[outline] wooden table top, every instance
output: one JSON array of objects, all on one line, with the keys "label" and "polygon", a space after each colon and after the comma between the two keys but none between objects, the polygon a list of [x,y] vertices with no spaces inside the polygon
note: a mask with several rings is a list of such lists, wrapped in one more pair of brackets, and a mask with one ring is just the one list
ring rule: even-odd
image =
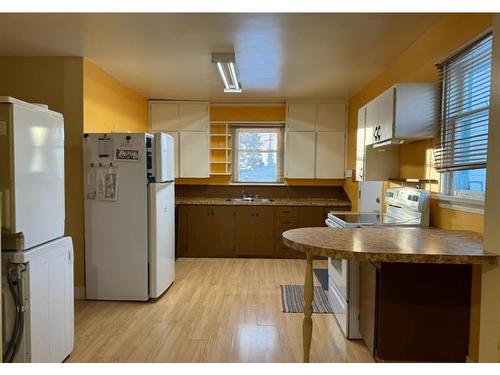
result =
[{"label": "wooden table top", "polygon": [[497,265],[500,256],[483,250],[482,235],[471,231],[455,231],[430,228],[410,227],[374,226],[359,228],[332,228],[326,227],[302,228],[285,231],[283,235],[283,241],[285,245],[295,250],[316,255],[337,258],[376,262],[436,263],[447,264],[482,264]]}]

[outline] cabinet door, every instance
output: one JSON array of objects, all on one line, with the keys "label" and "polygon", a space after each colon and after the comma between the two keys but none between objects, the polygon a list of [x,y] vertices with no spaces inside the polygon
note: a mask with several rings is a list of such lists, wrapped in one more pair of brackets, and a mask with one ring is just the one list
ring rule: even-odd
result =
[{"label": "cabinet door", "polygon": [[379,138],[378,142],[386,140],[391,139],[393,135],[394,113],[394,88],[391,88],[380,95],[377,100],[378,102],[378,107],[379,117],[378,121],[379,129]]},{"label": "cabinet door", "polygon": [[210,255],[220,257],[233,257],[233,236],[234,230],[233,226],[234,222],[234,217],[233,215],[234,207],[230,206],[213,206],[210,208],[211,222],[210,227],[211,235],[208,247],[209,247]]},{"label": "cabinet door", "polygon": [[202,178],[209,177],[209,137],[208,132],[180,132],[179,146],[180,156],[179,171],[180,177]]},{"label": "cabinet door", "polygon": [[292,131],[314,131],[316,126],[316,104],[308,104],[298,103],[296,104],[288,104],[287,109],[287,113],[286,124],[287,130]]},{"label": "cabinet door", "polygon": [[317,116],[316,131],[345,131],[346,121],[346,103],[322,103],[317,105]]},{"label": "cabinet door", "polygon": [[298,227],[325,227],[325,220],[327,216],[324,212],[324,207],[318,207],[298,207]]},{"label": "cabinet door", "polygon": [[188,207],[182,205],[177,207],[176,212],[177,210],[177,217],[176,230],[177,234],[176,239],[176,257],[182,257],[187,255],[188,239]]},{"label": "cabinet door", "polygon": [[365,127],[366,131],[365,140],[365,145],[372,145],[375,141],[375,131],[378,126],[379,120],[378,97],[369,102],[366,106],[366,123]]},{"label": "cabinet door", "polygon": [[356,181],[362,181],[364,177],[364,170],[365,148],[365,131],[366,111],[366,107],[361,107],[358,112],[357,126],[356,155],[356,178],[355,176]]},{"label": "cabinet door", "polygon": [[207,256],[210,250],[207,246],[212,235],[210,225],[210,206],[189,206],[188,211],[188,219],[187,248],[186,252],[188,256]]},{"label": "cabinet door", "polygon": [[209,110],[208,103],[183,103],[179,105],[180,127],[180,131],[208,131],[209,125]]},{"label": "cabinet door", "polygon": [[315,178],[315,132],[297,132],[287,132],[285,155],[286,165],[286,178]]},{"label": "cabinet door", "polygon": [[163,102],[150,102],[150,125],[152,131],[178,131],[180,122],[179,119],[179,109],[178,104],[169,103]]},{"label": "cabinet door", "polygon": [[266,207],[260,206],[256,207],[255,214],[255,246],[253,254],[257,256],[272,256],[274,252],[274,211],[273,207]]},{"label": "cabinet door", "polygon": [[316,174],[316,178],[321,178],[340,179],[344,178],[345,161],[344,163],[345,145],[344,132],[318,132],[316,135],[316,161],[315,166]]},{"label": "cabinet door", "polygon": [[168,134],[173,137],[174,141],[174,160],[175,178],[179,178],[179,132],[168,131],[164,131],[164,133]]},{"label": "cabinet door", "polygon": [[250,206],[236,206],[236,212],[234,236],[234,240],[235,256],[249,256],[253,254],[255,247],[255,208]]}]

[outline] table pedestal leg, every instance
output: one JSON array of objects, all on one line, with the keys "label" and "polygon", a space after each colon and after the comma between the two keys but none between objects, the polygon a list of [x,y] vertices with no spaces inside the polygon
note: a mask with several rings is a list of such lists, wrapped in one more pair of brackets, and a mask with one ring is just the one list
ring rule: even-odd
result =
[{"label": "table pedestal leg", "polygon": [[311,344],[313,323],[312,320],[312,315],[313,309],[312,305],[314,292],[313,287],[313,269],[312,254],[307,253],[307,260],[306,273],[304,287],[304,307],[303,330],[303,362],[308,363],[309,359]]}]

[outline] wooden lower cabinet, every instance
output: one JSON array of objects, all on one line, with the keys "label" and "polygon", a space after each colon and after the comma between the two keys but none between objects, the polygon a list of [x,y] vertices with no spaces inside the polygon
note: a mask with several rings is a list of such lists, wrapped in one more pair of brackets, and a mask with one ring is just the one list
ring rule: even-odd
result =
[{"label": "wooden lower cabinet", "polygon": [[274,252],[273,236],[274,214],[272,207],[258,206],[237,206],[235,209],[235,231],[234,256],[261,256],[272,257]]},{"label": "wooden lower cabinet", "polygon": [[238,206],[230,205],[226,206],[194,205],[184,206],[180,205],[177,211],[177,255],[192,257],[262,257],[293,258],[305,258],[304,254],[284,246],[282,240],[282,233],[287,230],[302,227],[308,227],[325,226],[325,221],[328,211],[335,208],[303,206],[298,207],[290,206]]},{"label": "wooden lower cabinet", "polygon": [[429,362],[466,362],[469,339],[470,300],[471,280],[471,266],[458,264],[368,263],[360,263],[360,308],[359,313],[360,331],[368,347],[378,361]]},{"label": "wooden lower cabinet", "polygon": [[185,252],[185,256],[210,257],[233,257],[232,243],[233,225],[233,210],[231,206],[190,206],[188,210],[187,227],[187,248]]}]

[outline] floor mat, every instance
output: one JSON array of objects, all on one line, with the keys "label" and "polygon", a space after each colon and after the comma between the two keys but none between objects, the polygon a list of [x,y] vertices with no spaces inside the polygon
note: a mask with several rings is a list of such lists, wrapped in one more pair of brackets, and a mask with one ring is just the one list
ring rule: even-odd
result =
[{"label": "floor mat", "polygon": [[[281,285],[281,293],[283,309],[283,312],[288,313],[304,313],[304,290],[303,285]],[[320,286],[314,286],[313,313],[333,313],[333,310],[329,302],[325,292]]]}]

